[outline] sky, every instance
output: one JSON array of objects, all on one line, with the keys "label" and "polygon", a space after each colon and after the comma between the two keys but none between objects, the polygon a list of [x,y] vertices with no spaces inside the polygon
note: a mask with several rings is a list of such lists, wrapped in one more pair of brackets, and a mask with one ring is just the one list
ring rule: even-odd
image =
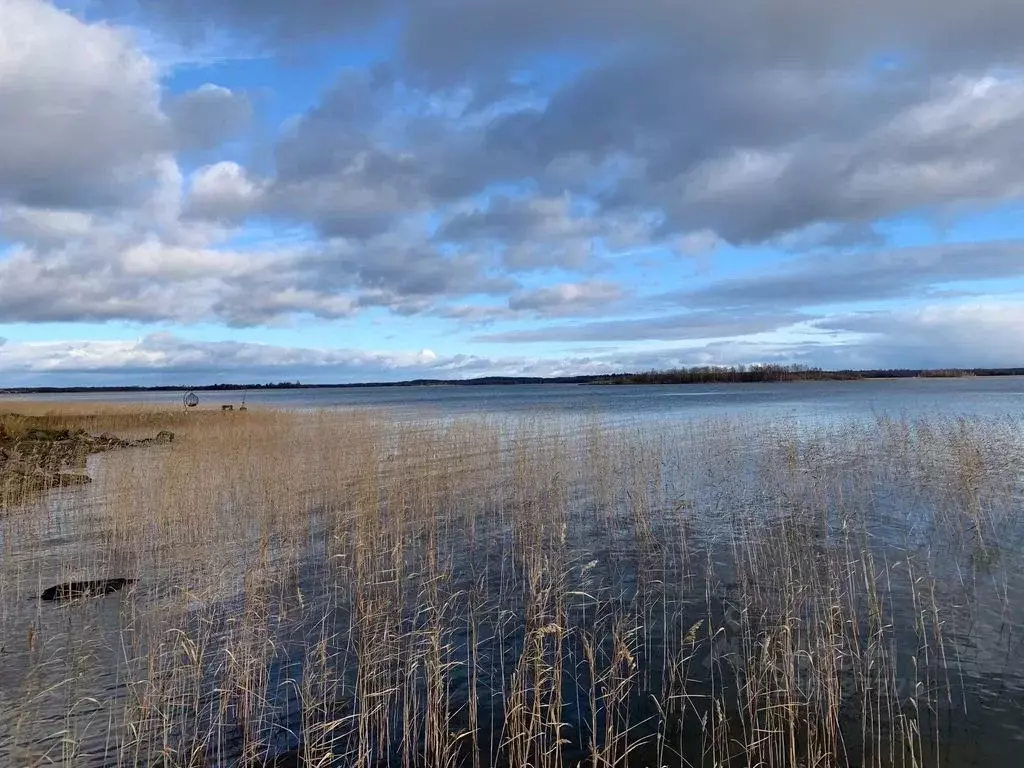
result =
[{"label": "sky", "polygon": [[288,381],[315,383],[513,375],[565,375],[713,364],[795,363],[830,368],[1023,366],[1024,342],[1024,4],[1017,0],[770,0],[288,0],[0,0],[0,387]]}]

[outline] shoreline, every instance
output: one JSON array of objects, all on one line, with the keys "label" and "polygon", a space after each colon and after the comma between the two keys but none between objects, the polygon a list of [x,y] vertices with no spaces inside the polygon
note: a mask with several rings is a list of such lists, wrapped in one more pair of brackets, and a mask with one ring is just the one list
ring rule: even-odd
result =
[{"label": "shoreline", "polygon": [[88,456],[95,454],[127,448],[169,444],[174,441],[175,434],[168,430],[160,430],[155,437],[131,439],[116,436],[107,432],[92,434],[84,429],[55,428],[43,426],[43,419],[19,414],[0,414],[0,512],[16,508],[42,496],[51,490],[91,484],[94,479],[86,472]]},{"label": "shoreline", "polygon": [[214,393],[293,391],[328,389],[443,388],[499,386],[552,386],[556,385],[599,386],[628,386],[791,383],[812,382],[835,382],[926,379],[943,380],[973,378],[1001,378],[1024,377],[1024,368],[972,369],[957,373],[910,369],[905,370],[823,371],[810,374],[783,374],[779,377],[766,376],[760,379],[754,372],[723,373],[720,377],[710,373],[708,378],[684,378],[704,375],[687,371],[618,374],[564,377],[489,377],[477,379],[442,380],[413,380],[397,382],[376,382],[274,385],[236,384],[125,386],[31,387],[0,389],[0,398],[44,394],[111,394],[195,392]]}]

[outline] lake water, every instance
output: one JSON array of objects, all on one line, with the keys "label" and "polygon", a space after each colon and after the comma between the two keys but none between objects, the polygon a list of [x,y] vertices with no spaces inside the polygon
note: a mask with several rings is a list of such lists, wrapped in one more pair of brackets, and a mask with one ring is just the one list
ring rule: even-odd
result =
[{"label": "lake water", "polygon": [[[248,405],[304,409],[337,408],[382,408],[400,418],[537,414],[600,417],[611,422],[700,418],[721,414],[770,420],[827,421],[831,419],[868,418],[878,414],[909,418],[938,414],[956,414],[997,417],[1024,413],[1024,377],[966,377],[951,379],[911,379],[747,384],[610,386],[586,385],[440,386],[254,390],[244,394]],[[59,401],[135,401],[179,405],[183,393],[154,392],[150,393],[88,393],[37,395],[31,399]],[[242,404],[242,392],[198,392],[201,408]]]},{"label": "lake water", "polygon": [[[483,588],[505,634],[481,614],[479,686],[494,691],[508,684],[525,644],[527,567],[520,556],[522,537],[536,534],[538,547],[567,565],[566,594],[601,594],[605,609],[646,624],[637,655],[649,669],[660,670],[687,630],[701,620],[722,624],[709,645],[724,641],[720,667],[729,667],[729,654],[749,654],[743,643],[774,637],[776,612],[786,610],[814,659],[815,643],[835,643],[843,660],[871,666],[871,683],[896,689],[896,709],[917,710],[920,764],[950,766],[1013,765],[1024,740],[1024,378],[996,377],[736,385],[636,386],[517,385],[252,391],[245,401],[254,408],[381,410],[401,422],[467,417],[501,421],[542,416],[535,423],[630,426],[602,451],[573,440],[586,434],[570,428],[564,454],[530,446],[519,470],[505,459],[474,453],[460,470],[473,440],[438,444],[442,481],[430,486],[455,498],[433,545],[451,559],[440,590],[455,621],[444,646],[457,656],[467,651],[468,596]],[[0,764],[157,765],[153,758],[132,762],[116,749],[133,690],[155,671],[146,669],[147,644],[169,635],[161,620],[182,607],[176,589],[214,568],[217,599],[190,599],[183,634],[205,625],[210,658],[194,665],[209,691],[223,691],[214,674],[239,631],[233,623],[244,601],[248,564],[259,548],[276,546],[242,524],[224,540],[177,547],[172,537],[160,558],[148,559],[146,547],[120,547],[118,525],[145,527],[145,507],[130,524],[106,514],[121,476],[146,472],[147,453],[118,452],[90,459],[95,485],[56,495],[29,516],[0,517]],[[284,751],[295,747],[301,712],[297,692],[311,646],[329,624],[339,688],[352,690],[354,620],[346,597],[361,588],[336,567],[329,545],[349,534],[313,513],[302,535],[281,551],[290,576],[269,601],[264,627],[271,647],[261,697]],[[129,594],[50,606],[32,598],[51,583],[98,574],[139,578]],[[418,616],[429,560],[423,540],[414,537],[404,554],[408,584],[391,595]],[[91,394],[38,396],[42,400],[180,402],[181,393]],[[421,482],[415,464],[381,462],[381,479],[394,467],[392,494]],[[563,712],[570,734],[583,733],[590,711],[578,701]],[[514,527],[516,510],[546,505],[535,532]],[[241,403],[242,393],[200,393],[202,409]],[[226,739],[210,765],[236,765],[240,740]],[[690,719],[678,747],[702,752],[701,728]],[[663,693],[654,679],[638,699],[638,723],[654,717],[648,694]],[[849,621],[823,636],[821,616],[837,604]],[[866,760],[871,746],[855,745],[858,728],[852,724],[846,749],[853,765]],[[593,631],[593,616],[570,600],[565,619]],[[469,682],[456,674],[448,695],[459,709],[468,701]],[[728,606],[741,606],[743,630],[730,634]],[[873,607],[860,604],[868,582],[882,601]],[[709,664],[691,674],[691,693],[701,689]],[[873,765],[900,764],[902,755],[871,755]],[[488,716],[503,719],[502,701],[492,697]],[[578,668],[581,651],[567,642],[565,652]],[[916,419],[931,424],[914,433]]]}]

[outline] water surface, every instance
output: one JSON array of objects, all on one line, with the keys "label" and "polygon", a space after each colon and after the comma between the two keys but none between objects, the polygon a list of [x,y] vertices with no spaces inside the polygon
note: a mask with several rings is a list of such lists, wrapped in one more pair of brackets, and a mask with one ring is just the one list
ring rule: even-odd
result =
[{"label": "water surface", "polygon": [[[482,590],[505,619],[479,618],[480,687],[493,692],[505,686],[528,639],[518,621],[528,610],[521,596],[531,567],[522,558],[522,537],[537,535],[537,545],[570,573],[566,590],[600,596],[610,609],[649,621],[640,643],[651,690],[678,635],[699,620],[723,621],[746,577],[737,547],[777,555],[775,540],[794,536],[792,555],[808,573],[857,565],[852,573],[873,578],[884,599],[887,640],[902,649],[888,661],[904,707],[921,706],[922,754],[930,765],[1012,765],[1024,744],[1024,382],[1015,377],[741,385],[436,387],[251,391],[247,404],[303,410],[378,410],[399,422],[466,419],[492,424],[503,441],[479,443],[424,429],[438,447],[426,454],[438,469],[439,514],[451,517],[434,539],[411,538],[404,556],[408,583],[392,596],[405,604],[414,628],[425,583],[420,572],[430,546],[449,564],[440,594],[453,621],[446,648],[461,659],[468,651],[469,596]],[[334,637],[331,664],[341,690],[355,690],[356,651],[342,639],[357,635],[349,595],[358,588],[331,548],[352,532],[311,505],[299,540],[280,545],[241,524],[234,540],[152,551],[121,545],[106,510],[115,503],[119,480],[173,455],[117,453],[91,458],[94,486],[55,494],[32,513],[0,520],[0,762],[110,766],[137,683],[162,672],[146,668],[147,654],[170,638],[203,628],[209,643],[196,670],[210,692],[220,690],[225,650],[240,640],[236,618],[249,600],[260,550],[280,564],[262,627],[273,648],[265,662],[262,739],[277,750],[295,749],[302,716],[298,688],[318,636]],[[100,574],[139,577],[130,593],[63,605],[46,605],[31,599],[50,583]],[[753,604],[769,623],[776,604],[774,571],[793,565],[781,557],[762,566]],[[396,491],[424,480],[402,457],[381,456],[380,479]],[[539,504],[561,523],[536,531],[517,529],[514,515]],[[244,737],[222,737],[213,765],[236,765]],[[563,712],[572,733],[582,733],[590,713],[580,704]],[[449,694],[456,709],[470,700],[468,679],[455,675]],[[241,393],[201,393],[203,408],[241,400]],[[178,393],[146,393],[129,399],[177,403]],[[517,444],[513,424],[541,430],[527,444]],[[480,716],[501,719],[503,704],[492,696]],[[568,618],[588,628],[595,618],[579,607]],[[837,593],[857,616],[857,591]],[[185,608],[181,630],[162,623]],[[803,594],[809,612],[828,595]],[[89,395],[73,399],[124,400],[125,395]],[[653,717],[640,696],[637,721]],[[608,430],[607,447],[593,437],[595,428]],[[217,589],[203,588],[213,565]],[[579,665],[579,648],[564,651]],[[386,564],[391,550],[374,554]]]}]

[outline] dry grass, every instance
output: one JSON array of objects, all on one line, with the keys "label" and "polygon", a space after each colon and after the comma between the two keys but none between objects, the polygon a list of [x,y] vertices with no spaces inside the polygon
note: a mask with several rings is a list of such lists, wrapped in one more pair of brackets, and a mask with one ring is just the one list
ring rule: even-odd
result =
[{"label": "dry grass", "polygon": [[133,437],[162,430],[190,429],[206,424],[219,426],[223,424],[221,411],[207,408],[187,411],[180,405],[133,403],[109,403],[85,401],[43,401],[19,400],[3,398],[0,402],[0,424],[13,435],[19,436],[31,429],[60,430],[73,430],[82,429],[94,433],[110,432]]},{"label": "dry grass", "polygon": [[[93,467],[98,481],[90,490],[55,496],[0,527],[0,754],[19,764],[204,766],[230,763],[368,766],[754,766],[947,765],[940,713],[961,705],[961,669],[947,628],[963,598],[948,591],[965,581],[962,563],[992,567],[1021,502],[1024,456],[1012,422],[935,421],[846,424],[813,433],[721,421],[653,429],[607,429],[597,422],[459,420],[449,423],[399,424],[378,413],[188,413],[143,408],[46,406],[31,413],[52,428],[178,432],[174,446],[104,455]],[[54,607],[28,600],[50,582],[94,576],[132,576],[140,581],[123,595]]]}]

